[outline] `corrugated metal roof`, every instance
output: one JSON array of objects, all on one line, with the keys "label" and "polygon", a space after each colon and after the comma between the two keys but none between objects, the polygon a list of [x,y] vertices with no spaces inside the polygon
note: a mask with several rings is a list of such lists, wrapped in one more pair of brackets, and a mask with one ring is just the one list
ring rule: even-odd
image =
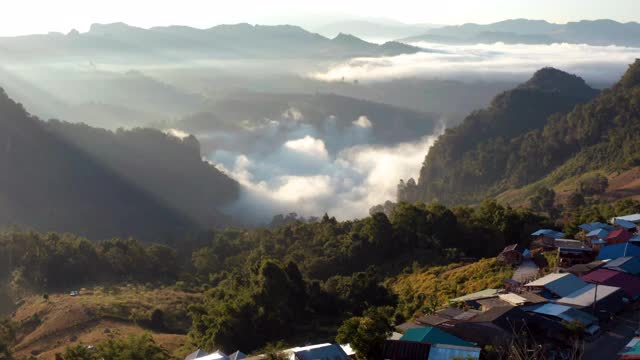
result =
[{"label": "corrugated metal roof", "polygon": [[534,236],[538,236],[543,235],[549,236],[555,239],[564,237],[564,233],[548,229],[540,229],[530,235]]},{"label": "corrugated metal roof", "polygon": [[598,285],[597,290],[597,295],[595,292],[596,285],[588,284],[588,285],[562,298],[557,300],[556,302],[562,304],[573,305],[583,307],[592,305],[595,297],[593,296],[597,296],[596,301],[601,300],[621,290],[619,287],[615,287],[604,285]]},{"label": "corrugated metal roof", "polygon": [[463,296],[449,300],[449,302],[459,302],[470,301],[491,297],[497,297],[501,290],[497,289],[486,289],[481,291]]},{"label": "corrugated metal roof", "polygon": [[626,229],[634,229],[636,228],[636,224],[630,221],[629,221],[622,219],[616,219],[615,222],[615,224],[622,227]]},{"label": "corrugated metal roof", "polygon": [[558,296],[562,297],[566,296],[579,289],[587,285],[588,284],[576,276],[569,273],[553,273],[524,285],[527,287],[543,287]]},{"label": "corrugated metal roof", "polygon": [[603,229],[596,229],[594,230],[593,230],[588,233],[587,232],[587,237],[592,237],[605,238],[608,234],[609,233],[607,230]]},{"label": "corrugated metal roof", "polygon": [[515,306],[519,306],[527,303],[528,301],[527,299],[523,297],[513,293],[509,293],[507,294],[500,294],[499,297],[501,300]]},{"label": "corrugated metal roof", "polygon": [[592,283],[596,283],[611,286],[618,287],[622,289],[627,297],[634,300],[640,297],[640,278],[626,273],[603,268],[592,272],[582,277],[586,281]]},{"label": "corrugated metal roof", "polygon": [[632,243],[619,243],[621,244],[608,245],[603,247],[600,251],[597,257],[598,260],[615,259],[622,257],[629,256],[640,256],[640,246],[636,245]]},{"label": "corrugated metal roof", "polygon": [[623,216],[615,217],[616,220],[619,219],[636,223],[636,222],[640,222],[640,214],[630,214],[632,215],[627,215]]},{"label": "corrugated metal roof", "polygon": [[209,354],[200,349],[199,349],[194,352],[190,354],[185,357],[185,360],[193,360],[201,358],[208,355]]},{"label": "corrugated metal roof", "polygon": [[589,314],[566,305],[549,303],[536,306],[528,307],[523,310],[533,312],[543,315],[555,317],[569,322],[574,321],[578,321],[587,327],[597,322],[597,318]]},{"label": "corrugated metal roof", "polygon": [[453,347],[444,345],[437,344],[439,345],[433,345],[430,350],[428,360],[440,360],[463,359],[467,360],[472,359],[479,359],[481,349],[476,347],[472,348]]},{"label": "corrugated metal roof", "polygon": [[640,273],[640,260],[636,257],[622,257],[609,261],[606,265],[602,266],[609,269],[628,273],[636,275]]},{"label": "corrugated metal roof", "polygon": [[297,350],[293,351],[295,358],[301,360],[349,360],[349,358],[343,349],[339,345],[335,344],[324,344],[322,345],[316,345],[308,347],[300,348]]},{"label": "corrugated metal roof", "polygon": [[400,339],[402,341],[407,341],[424,342],[432,344],[441,344],[470,347],[474,347],[474,345],[444,331],[434,327],[424,327],[422,328],[409,329]]}]

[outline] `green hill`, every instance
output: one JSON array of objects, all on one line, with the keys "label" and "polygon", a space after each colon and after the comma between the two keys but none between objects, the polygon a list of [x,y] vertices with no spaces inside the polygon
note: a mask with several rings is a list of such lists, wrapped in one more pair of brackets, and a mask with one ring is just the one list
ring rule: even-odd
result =
[{"label": "green hill", "polygon": [[[542,156],[550,144],[541,144],[539,137],[547,134],[547,130],[558,118],[551,115],[573,110],[576,105],[587,102],[597,95],[597,91],[591,88],[580,78],[552,68],[547,68],[537,71],[530,80],[514,89],[498,95],[488,108],[471,113],[460,126],[447,130],[436,142],[427,155],[421,171],[417,191],[417,199],[400,199],[413,201],[418,200],[428,202],[435,200],[448,204],[480,202],[486,196],[494,196],[510,188],[523,186],[544,176],[557,164],[558,156],[552,152]],[[577,107],[574,111],[580,111],[581,107]]]}]

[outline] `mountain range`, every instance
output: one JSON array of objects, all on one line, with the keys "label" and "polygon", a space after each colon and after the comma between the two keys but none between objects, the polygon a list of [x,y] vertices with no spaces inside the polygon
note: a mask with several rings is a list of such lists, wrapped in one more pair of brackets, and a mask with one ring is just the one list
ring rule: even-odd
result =
[{"label": "mountain range", "polygon": [[267,26],[245,24],[221,25],[206,29],[199,29],[183,26],[154,27],[149,29],[140,28],[121,23],[111,24],[93,24],[88,32],[82,33],[74,30],[67,34],[56,33],[0,38],[0,60],[38,62],[47,59],[69,59],[76,60],[83,58],[87,61],[112,61],[119,63],[135,61],[176,62],[213,57],[226,59],[249,58],[318,58],[332,59],[365,56],[397,55],[404,53],[416,53],[420,48],[394,42],[390,42],[380,45],[367,42],[356,37],[340,33],[333,40],[298,27],[289,25]]},{"label": "mountain range", "polygon": [[617,174],[640,165],[638,134],[640,129],[640,60],[637,60],[614,86],[599,93],[586,85],[582,79],[555,69],[547,68],[539,71],[527,82],[496,97],[489,107],[469,115],[459,127],[449,129],[439,138],[426,157],[420,175],[412,200],[429,201],[437,200],[446,203],[475,203],[489,196],[495,196],[519,189],[530,195],[539,187],[553,187],[563,182],[578,178],[588,173]]},{"label": "mountain range", "polygon": [[512,44],[520,43],[525,44],[542,44],[561,43],[586,44],[604,46],[610,45],[629,46],[640,46],[640,24],[635,22],[622,23],[611,20],[586,20],[575,22],[569,22],[565,24],[556,24],[541,20],[514,19],[483,25],[470,23],[461,25],[442,27],[428,30],[424,34],[405,38],[400,41],[413,42],[421,41],[439,43],[464,44],[491,43],[500,42]]}]

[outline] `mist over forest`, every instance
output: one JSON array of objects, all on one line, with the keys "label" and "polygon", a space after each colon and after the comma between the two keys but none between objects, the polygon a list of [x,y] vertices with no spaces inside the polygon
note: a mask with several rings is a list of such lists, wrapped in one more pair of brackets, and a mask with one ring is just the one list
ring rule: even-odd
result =
[{"label": "mist over forest", "polygon": [[[499,39],[494,43],[437,40],[446,33],[469,37],[482,31],[518,29],[520,35],[541,32],[558,34],[558,29],[531,21],[521,20],[477,28],[424,26],[408,26],[350,21],[330,23],[313,29],[329,37],[295,26],[220,25],[207,29],[173,26],[145,29],[121,23],[92,25],[88,31],[0,38],[0,83],[8,95],[42,120],[54,119],[112,130],[151,127],[178,138],[195,135],[203,159],[239,183],[240,191],[236,201],[225,205],[222,211],[242,224],[268,223],[275,214],[294,212],[304,216],[319,216],[327,212],[343,220],[367,216],[370,207],[395,199],[399,180],[417,178],[425,154],[444,129],[459,124],[470,112],[487,106],[495,96],[528,79],[536,70],[550,65],[583,77],[594,88],[606,88],[616,81],[640,52],[631,41],[581,43],[538,41],[515,42]],[[91,154],[91,142],[82,142],[78,145]],[[358,29],[360,34],[347,34]]]}]

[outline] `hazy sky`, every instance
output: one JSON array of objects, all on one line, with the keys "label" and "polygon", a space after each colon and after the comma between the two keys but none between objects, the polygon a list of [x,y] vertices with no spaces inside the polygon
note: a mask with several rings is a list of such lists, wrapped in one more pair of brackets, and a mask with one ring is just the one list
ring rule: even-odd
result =
[{"label": "hazy sky", "polygon": [[467,22],[487,23],[512,18],[544,19],[555,22],[564,22],[585,19],[609,18],[621,21],[640,21],[640,0],[419,0],[401,0],[389,1],[367,0],[142,0],[4,0],[0,16],[0,35],[13,35],[54,31],[66,32],[74,28],[85,32],[91,23],[123,22],[142,27],[176,24],[203,28],[222,23],[234,23],[243,22],[269,24],[286,22],[306,26],[314,26],[336,19],[348,17],[381,17],[409,23],[455,24]]}]

